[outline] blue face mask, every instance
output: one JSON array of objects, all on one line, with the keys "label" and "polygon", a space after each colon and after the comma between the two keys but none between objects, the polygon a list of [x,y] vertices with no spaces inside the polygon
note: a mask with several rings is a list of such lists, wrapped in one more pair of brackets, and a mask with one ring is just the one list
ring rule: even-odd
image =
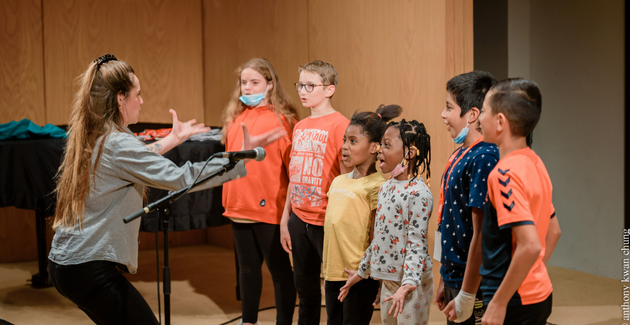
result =
[{"label": "blue face mask", "polygon": [[467,123],[465,127],[460,131],[456,138],[452,139],[453,142],[457,144],[462,144],[465,140],[468,134],[469,129],[468,127],[470,123],[471,122],[468,122],[469,113],[467,116]]},{"label": "blue face mask", "polygon": [[243,95],[239,97],[239,101],[240,100],[246,105],[250,107],[254,107],[258,105],[265,97],[268,91],[269,87],[268,85],[267,88],[265,92],[263,93],[254,94],[250,95]]}]

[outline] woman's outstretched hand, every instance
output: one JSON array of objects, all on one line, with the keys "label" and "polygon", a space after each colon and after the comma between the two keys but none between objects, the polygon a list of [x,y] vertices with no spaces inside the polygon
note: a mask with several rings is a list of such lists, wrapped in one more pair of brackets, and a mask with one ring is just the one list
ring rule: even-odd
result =
[{"label": "woman's outstretched hand", "polygon": [[163,138],[153,143],[146,145],[147,149],[162,155],[190,138],[192,135],[209,131],[211,127],[207,127],[202,123],[196,124],[196,120],[194,119],[184,122],[179,121],[177,114],[173,109],[168,110],[172,114],[173,122],[171,132]]},{"label": "woman's outstretched hand", "polygon": [[203,123],[196,124],[196,119],[194,119],[184,122],[179,121],[176,111],[172,109],[169,109],[170,114],[171,113],[173,121],[171,134],[178,140],[178,143],[182,143],[190,138],[194,134],[204,133],[210,131],[210,127],[206,127]]}]

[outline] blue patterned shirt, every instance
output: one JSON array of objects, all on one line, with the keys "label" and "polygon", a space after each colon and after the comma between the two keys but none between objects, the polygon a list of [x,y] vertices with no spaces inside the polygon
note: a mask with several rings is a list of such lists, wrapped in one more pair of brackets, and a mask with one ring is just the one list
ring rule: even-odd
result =
[{"label": "blue patterned shirt", "polygon": [[[442,177],[450,176],[446,183],[442,221],[440,226],[442,251],[440,272],[445,284],[453,288],[461,288],[468,255],[473,232],[472,207],[485,210],[488,176],[499,160],[499,152],[496,145],[484,142],[479,142],[466,153],[459,161],[448,169]],[[461,149],[453,161],[457,161],[465,150]]]}]

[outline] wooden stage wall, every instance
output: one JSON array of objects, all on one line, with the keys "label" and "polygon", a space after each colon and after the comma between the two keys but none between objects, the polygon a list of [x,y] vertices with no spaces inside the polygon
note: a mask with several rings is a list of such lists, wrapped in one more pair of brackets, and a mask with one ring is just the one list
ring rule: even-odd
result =
[{"label": "wooden stage wall", "polygon": [[[446,81],[453,76],[473,69],[473,24],[472,0],[287,0],[265,1],[243,0],[134,1],[112,0],[105,7],[98,1],[45,0],[0,0],[0,123],[27,118],[38,124],[67,124],[73,94],[76,90],[76,78],[92,60],[105,53],[113,53],[133,66],[141,82],[144,101],[140,122],[171,123],[169,108],[175,108],[182,120],[194,118],[209,125],[221,126],[220,115],[238,81],[234,69],[252,57],[265,57],[275,66],[282,85],[294,101],[302,119],[309,114],[302,106],[292,84],[298,80],[297,66],[315,59],[330,61],[339,71],[339,83],[332,105],[349,118],[357,110],[374,110],[380,104],[400,104],[404,110],[402,117],[423,122],[432,138],[432,192],[437,202],[440,175],[447,159],[454,147],[439,115],[444,106]],[[0,209],[0,262],[36,260],[34,212],[11,207]],[[231,247],[231,231],[225,227],[170,235],[172,246],[207,243]],[[142,233],[141,249],[154,247],[153,235]],[[430,230],[431,238],[436,225],[432,221]]]}]

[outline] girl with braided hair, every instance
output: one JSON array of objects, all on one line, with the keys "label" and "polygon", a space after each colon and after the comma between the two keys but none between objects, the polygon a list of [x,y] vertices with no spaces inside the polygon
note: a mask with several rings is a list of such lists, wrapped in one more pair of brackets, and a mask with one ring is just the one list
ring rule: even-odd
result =
[{"label": "girl with braided hair", "polygon": [[372,238],[372,230],[379,189],[386,179],[376,168],[375,163],[380,141],[387,126],[388,121],[400,115],[402,108],[397,105],[380,105],[376,112],[360,112],[353,115],[344,135],[341,153],[343,163],[350,173],[339,175],[332,182],[327,194],[328,200],[324,225],[323,272],[325,279],[325,288],[327,324],[369,324],[373,313],[373,302],[378,292],[379,284],[376,280],[365,280],[353,287],[345,299],[338,299],[339,291],[346,283],[348,277],[345,270],[357,270],[360,261]]},{"label": "girl with braided hair", "polygon": [[[346,295],[351,286],[363,279],[370,277],[381,280],[380,305],[382,324],[427,324],[433,292],[432,262],[428,252],[427,234],[428,224],[433,205],[433,199],[427,184],[430,174],[430,138],[424,125],[414,120],[408,121],[390,122],[383,136],[377,158],[379,166],[384,173],[391,173],[391,178],[380,187],[374,226],[374,238],[365,252],[357,271],[348,270],[349,277],[345,286],[340,289],[340,298]],[[421,178],[424,173],[427,181]]]}]

